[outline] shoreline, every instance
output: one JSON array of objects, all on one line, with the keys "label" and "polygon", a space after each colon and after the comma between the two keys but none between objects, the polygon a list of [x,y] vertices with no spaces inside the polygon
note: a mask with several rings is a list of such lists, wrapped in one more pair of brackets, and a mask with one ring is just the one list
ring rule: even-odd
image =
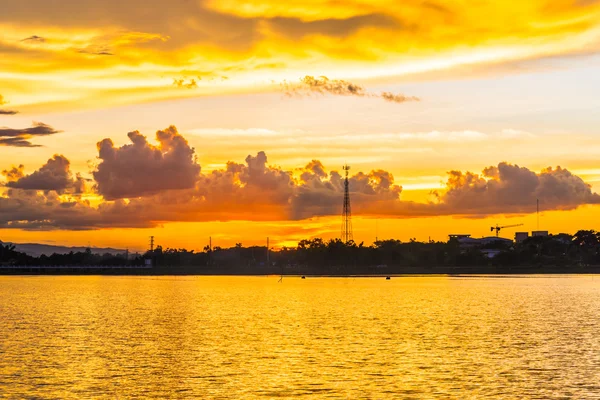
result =
[{"label": "shoreline", "polygon": [[597,266],[563,267],[440,267],[405,267],[389,268],[384,271],[367,271],[349,268],[346,272],[343,268],[326,271],[320,271],[310,268],[304,270],[286,271],[271,269],[241,270],[237,268],[224,268],[220,270],[212,268],[204,271],[198,271],[198,267],[159,267],[134,269],[130,268],[74,267],[18,267],[0,267],[0,276],[13,276],[17,275],[32,276],[180,276],[270,276],[327,278],[366,278],[420,276],[503,276],[526,275],[589,275],[600,274],[600,265]]}]

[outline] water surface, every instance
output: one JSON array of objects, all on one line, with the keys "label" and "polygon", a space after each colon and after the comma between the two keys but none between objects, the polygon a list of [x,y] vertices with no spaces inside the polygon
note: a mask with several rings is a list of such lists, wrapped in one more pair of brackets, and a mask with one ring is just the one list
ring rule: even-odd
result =
[{"label": "water surface", "polygon": [[0,277],[0,398],[78,399],[83,398],[270,398],[274,397],[339,398],[600,398],[600,276],[530,276],[526,277],[402,277],[387,281],[382,278],[285,278],[280,284],[277,277]]}]

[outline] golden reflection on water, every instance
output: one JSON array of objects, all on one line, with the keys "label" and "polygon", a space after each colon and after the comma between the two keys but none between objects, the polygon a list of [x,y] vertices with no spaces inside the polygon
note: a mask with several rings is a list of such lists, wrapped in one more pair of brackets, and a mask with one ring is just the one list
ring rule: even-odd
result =
[{"label": "golden reflection on water", "polygon": [[278,277],[0,277],[0,398],[249,398],[264,397],[361,398],[478,398],[492,396],[507,398],[548,398],[553,397],[600,398],[600,276],[539,277],[402,277],[387,281],[382,278],[285,278],[277,284]]}]

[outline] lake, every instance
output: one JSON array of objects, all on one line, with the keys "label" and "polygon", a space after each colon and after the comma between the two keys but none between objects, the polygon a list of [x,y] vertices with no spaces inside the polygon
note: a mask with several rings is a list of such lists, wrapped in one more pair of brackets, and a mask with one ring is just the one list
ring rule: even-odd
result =
[{"label": "lake", "polygon": [[412,277],[374,278],[285,278],[278,284],[279,277],[186,277],[32,276],[0,277],[0,398],[80,399],[85,398],[309,398],[474,398],[491,397],[514,398],[600,398],[600,276],[545,276]]}]

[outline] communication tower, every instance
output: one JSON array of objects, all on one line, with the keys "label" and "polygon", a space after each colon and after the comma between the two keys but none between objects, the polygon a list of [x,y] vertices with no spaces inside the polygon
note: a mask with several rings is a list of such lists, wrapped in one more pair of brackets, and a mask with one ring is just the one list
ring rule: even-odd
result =
[{"label": "communication tower", "polygon": [[351,211],[349,189],[349,172],[350,168],[347,164],[343,166],[343,170],[345,171],[344,190],[343,217],[341,233],[341,240],[347,243],[353,240],[352,226],[351,217]]}]

